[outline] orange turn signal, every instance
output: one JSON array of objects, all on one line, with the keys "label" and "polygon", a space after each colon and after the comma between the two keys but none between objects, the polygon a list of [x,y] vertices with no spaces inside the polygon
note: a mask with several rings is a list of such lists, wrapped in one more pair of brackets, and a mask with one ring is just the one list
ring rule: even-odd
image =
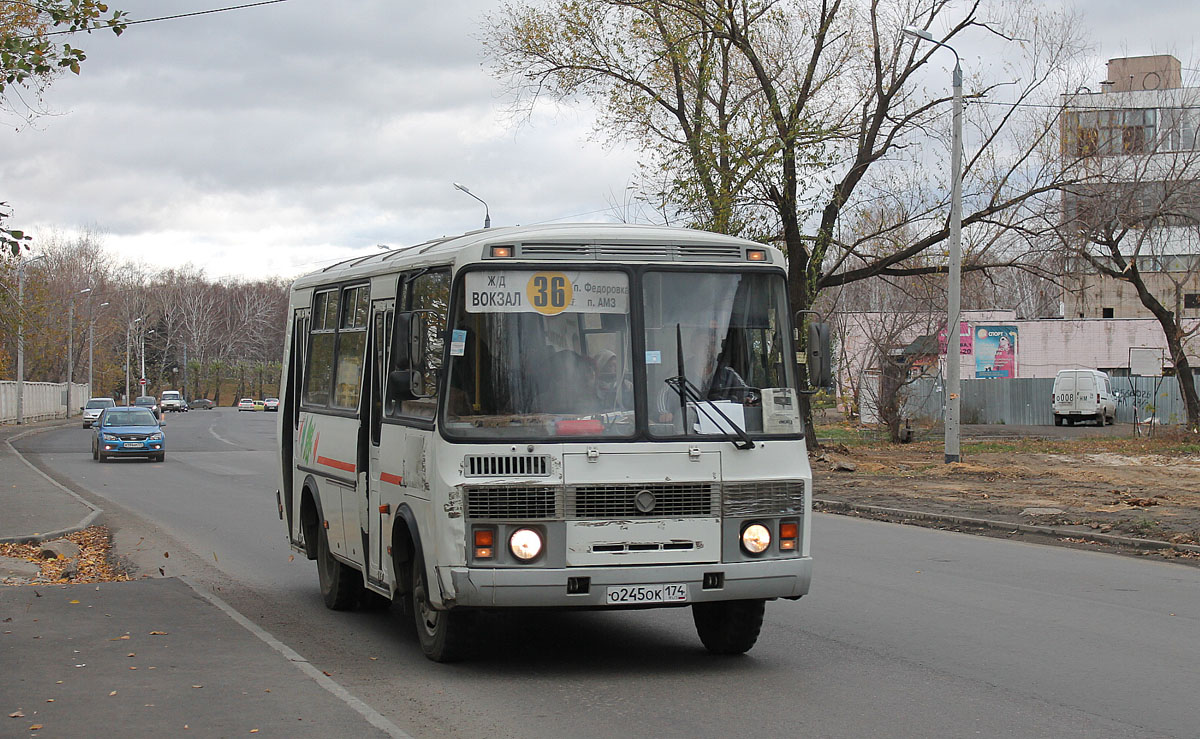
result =
[{"label": "orange turn signal", "polygon": [[780,532],[779,534],[781,539],[796,539],[798,536],[798,524],[793,522],[789,522],[780,524]]},{"label": "orange turn signal", "polygon": [[749,249],[746,253],[746,260],[754,262],[766,262],[767,253],[763,250]]},{"label": "orange turn signal", "polygon": [[491,258],[508,258],[513,256],[512,250],[512,246],[493,246],[491,249]]},{"label": "orange turn signal", "polygon": [[476,529],[474,532],[474,543],[476,547],[490,547],[494,545],[494,533],[492,529]]}]

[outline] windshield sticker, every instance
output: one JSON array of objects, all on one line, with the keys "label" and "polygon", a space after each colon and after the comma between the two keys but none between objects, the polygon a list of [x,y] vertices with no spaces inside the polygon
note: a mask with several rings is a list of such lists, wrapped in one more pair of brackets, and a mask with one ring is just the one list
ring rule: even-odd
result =
[{"label": "windshield sticker", "polygon": [[454,329],[452,333],[450,351],[450,356],[465,356],[466,337],[467,331],[460,329]]},{"label": "windshield sticker", "polygon": [[467,311],[473,313],[537,313],[548,317],[562,313],[596,313],[627,314],[629,310],[629,290],[627,278],[623,273],[599,271],[564,272],[558,271],[505,271],[470,271],[465,278]]},{"label": "windshield sticker", "polygon": [[655,350],[647,350],[645,353],[645,364],[661,364],[661,351]]}]

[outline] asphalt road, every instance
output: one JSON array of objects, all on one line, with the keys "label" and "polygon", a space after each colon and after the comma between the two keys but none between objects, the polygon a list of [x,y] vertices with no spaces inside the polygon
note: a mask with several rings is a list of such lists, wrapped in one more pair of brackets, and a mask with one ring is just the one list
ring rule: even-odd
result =
[{"label": "asphalt road", "polygon": [[100,498],[122,551],[145,573],[189,574],[414,736],[722,736],[746,734],[795,737],[929,736],[1196,737],[1200,724],[1195,678],[1200,652],[1200,570],[1191,567],[825,515],[814,518],[814,591],[800,602],[770,602],[760,642],[745,658],[714,658],[703,652],[685,609],[628,612],[520,613],[484,619],[479,652],[473,661],[447,666],[426,662],[401,611],[337,613],[324,609],[317,591],[315,565],[290,553],[274,502],[274,415],[221,410],[168,416],[168,460],[162,465],[129,460],[100,466],[90,459],[87,432],[74,427],[28,437],[18,444],[30,459],[79,491]]}]

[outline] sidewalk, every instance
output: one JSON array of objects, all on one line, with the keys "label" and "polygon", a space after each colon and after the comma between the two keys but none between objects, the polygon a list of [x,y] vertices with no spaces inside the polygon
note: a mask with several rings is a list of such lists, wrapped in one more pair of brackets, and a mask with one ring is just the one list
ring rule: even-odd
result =
[{"label": "sidewalk", "polygon": [[0,675],[0,735],[7,736],[222,736],[405,736],[402,732],[363,704],[368,716],[354,706],[358,701],[285,646],[272,645],[221,607],[178,578],[156,578],[120,583],[9,587],[0,589],[0,662],[8,667]]},{"label": "sidewalk", "polygon": [[0,426],[0,542],[23,542],[36,543],[56,538],[92,525],[101,514],[101,510],[51,480],[27,463],[12,447],[11,440],[51,428],[79,422],[77,418],[73,420],[49,421],[18,426],[10,425]]},{"label": "sidewalk", "polygon": [[[0,663],[8,668],[0,671],[0,736],[162,736],[186,734],[198,736],[407,736],[402,730],[352,695],[313,665],[210,593],[183,578],[154,578],[94,584],[35,584],[0,587]],[[63,420],[0,428],[0,542],[43,542],[103,521],[102,510],[35,470],[10,444],[11,439],[69,423]],[[0,556],[0,571],[37,565]]]}]

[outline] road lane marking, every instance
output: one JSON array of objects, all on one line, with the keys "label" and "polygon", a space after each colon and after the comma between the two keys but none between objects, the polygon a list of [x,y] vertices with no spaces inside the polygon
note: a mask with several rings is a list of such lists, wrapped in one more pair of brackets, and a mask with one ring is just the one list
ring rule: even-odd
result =
[{"label": "road lane marking", "polygon": [[210,426],[208,430],[211,435],[219,441],[238,448],[243,448],[243,445],[237,444],[233,442],[226,439],[216,432],[214,426]]},{"label": "road lane marking", "polygon": [[397,739],[414,739],[411,735],[405,732],[376,710],[352,694],[331,678],[308,662],[304,657],[253,622],[215,595],[205,590],[186,576],[177,577],[200,596],[221,610],[232,619],[262,641],[285,657],[290,662],[333,695],[344,702],[376,728]]}]

